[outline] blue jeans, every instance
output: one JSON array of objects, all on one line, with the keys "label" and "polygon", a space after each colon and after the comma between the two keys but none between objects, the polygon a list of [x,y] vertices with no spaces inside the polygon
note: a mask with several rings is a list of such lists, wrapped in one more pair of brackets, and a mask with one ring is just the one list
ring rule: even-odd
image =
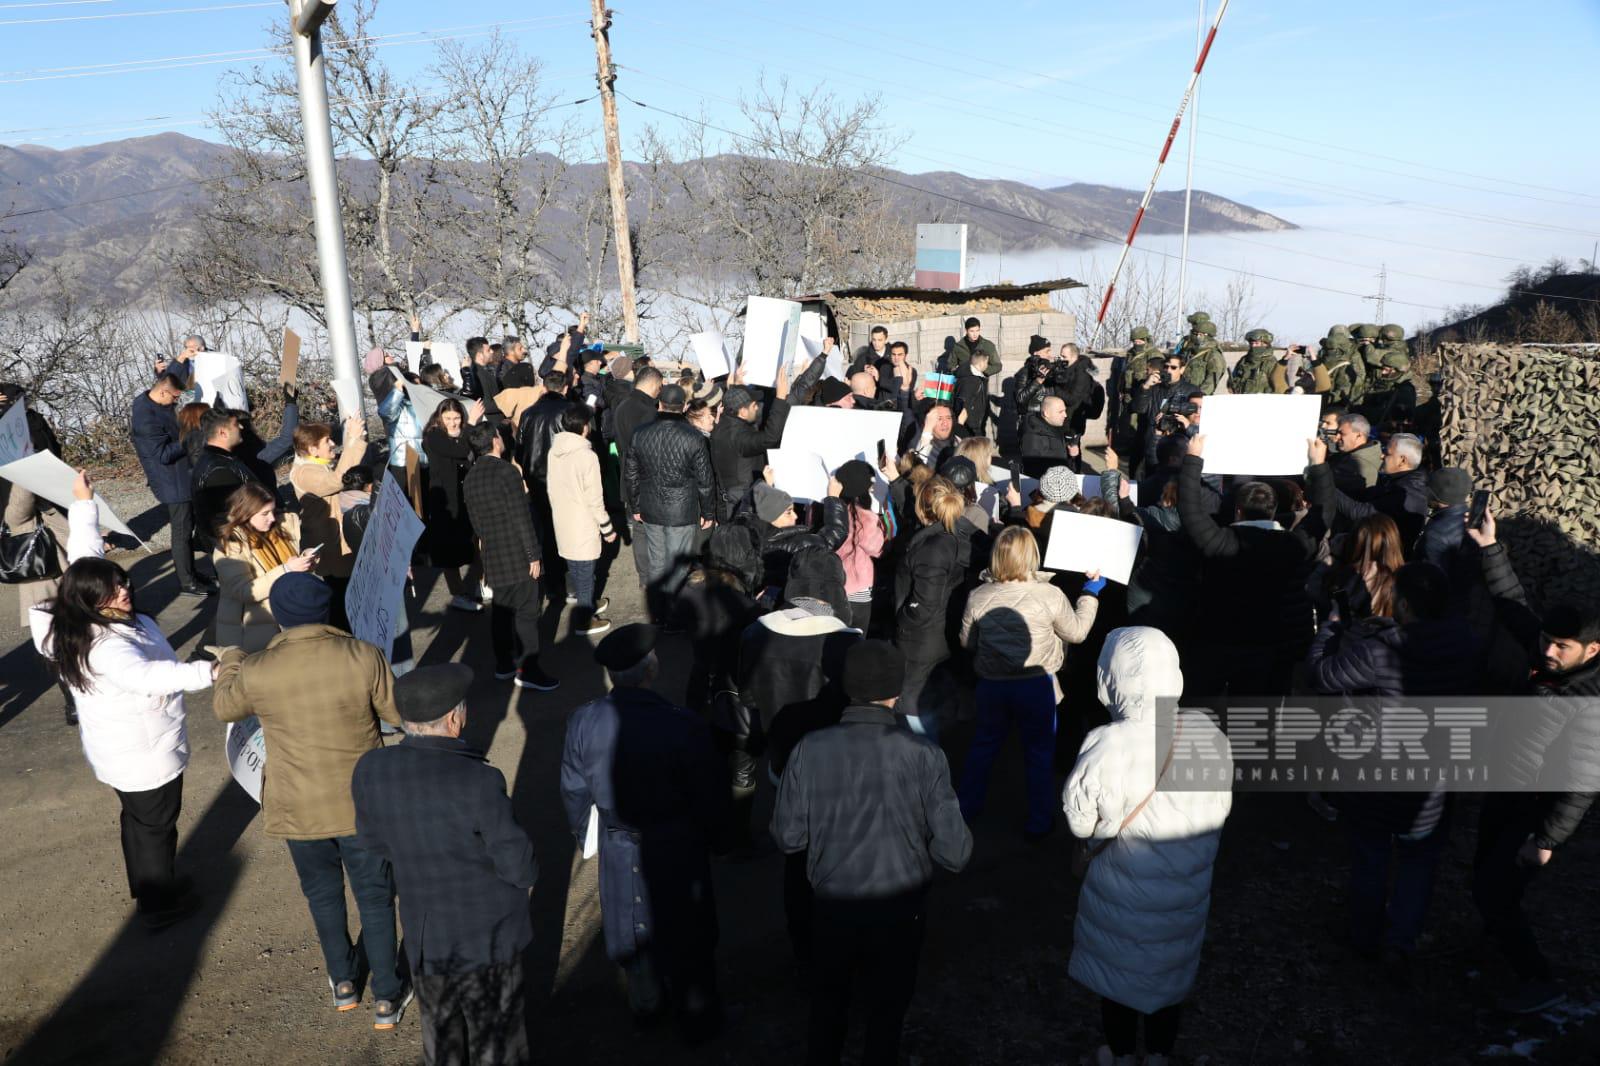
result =
[{"label": "blue jeans", "polygon": [[[1438,867],[1448,834],[1444,821],[1422,839],[1405,839],[1382,829],[1341,819],[1346,824],[1351,847],[1351,882],[1349,904],[1350,932],[1357,949],[1374,950],[1384,946],[1408,953],[1413,951],[1423,926]],[[1394,887],[1389,891],[1389,871],[1394,866]]]},{"label": "blue jeans", "polygon": [[1013,724],[1019,729],[1023,747],[1028,813],[1024,831],[1031,833],[1047,833],[1052,826],[1056,804],[1053,765],[1055,750],[1056,704],[1054,685],[1049,674],[1019,679],[1001,680],[979,679],[976,688],[976,730],[964,764],[958,794],[963,817],[971,822],[983,809],[993,764]]},{"label": "blue jeans", "polygon": [[[364,973],[370,971],[372,992],[375,999],[398,999],[404,987],[397,969],[397,941],[395,919],[395,892],[390,864],[374,852],[355,846],[353,836],[314,840],[291,840],[287,842],[323,951],[327,975],[336,984],[347,980],[359,983]],[[347,873],[362,925],[359,936],[353,944],[349,937],[344,885]]]},{"label": "blue jeans", "polygon": [[576,611],[589,612],[594,606],[594,597],[597,560],[565,560],[568,578],[569,592],[576,601],[574,605]]},{"label": "blue jeans", "polygon": [[675,526],[657,525],[646,522],[641,525],[648,571],[645,576],[645,588],[652,621],[662,625],[668,620],[679,592],[687,578],[694,553],[694,542],[698,524]]}]

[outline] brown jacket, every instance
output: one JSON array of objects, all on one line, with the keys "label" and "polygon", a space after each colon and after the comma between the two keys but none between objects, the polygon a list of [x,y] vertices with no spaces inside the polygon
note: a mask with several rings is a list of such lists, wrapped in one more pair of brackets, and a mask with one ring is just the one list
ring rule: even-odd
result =
[{"label": "brown jacket", "polygon": [[535,404],[544,391],[542,386],[520,386],[500,390],[495,397],[495,403],[500,412],[504,415],[514,434],[520,425],[522,414]]},{"label": "brown jacket", "polygon": [[970,594],[959,633],[962,645],[972,651],[974,671],[982,679],[1003,680],[1058,673],[1065,659],[1065,644],[1082,643],[1091,632],[1098,610],[1098,598],[1088,594],[1080,596],[1074,609],[1062,591],[1049,583],[1049,574],[1038,574],[1030,581],[995,582],[986,571],[981,585]]},{"label": "brown jacket", "polygon": [[213,711],[222,722],[239,721],[253,714],[260,718],[267,752],[262,795],[265,832],[271,837],[312,840],[354,835],[357,829],[350,783],[356,762],[366,752],[381,745],[378,719],[399,726],[401,721],[392,696],[393,674],[383,654],[375,647],[328,625],[303,625],[282,631],[260,652],[249,655],[232,647],[222,653],[213,696]]},{"label": "brown jacket", "polygon": [[[283,565],[266,568],[241,535],[237,534],[214,551],[213,562],[220,588],[216,617],[216,643],[221,646],[240,647],[247,652],[262,651],[279,631],[268,602],[272,584],[286,572]],[[280,515],[279,524],[295,553],[301,549],[300,516],[290,513]]]},{"label": "brown jacket", "polygon": [[301,510],[301,544],[323,546],[315,572],[320,576],[349,577],[353,570],[354,553],[343,538],[341,516],[338,501],[344,473],[359,463],[364,453],[364,442],[353,442],[344,448],[336,464],[325,465],[297,455],[291,469],[290,481],[298,496]]}]

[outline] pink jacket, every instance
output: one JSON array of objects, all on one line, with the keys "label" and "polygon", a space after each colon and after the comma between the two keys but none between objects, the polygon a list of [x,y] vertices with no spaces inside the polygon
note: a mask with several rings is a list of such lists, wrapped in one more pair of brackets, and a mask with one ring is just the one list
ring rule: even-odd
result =
[{"label": "pink jacket", "polygon": [[874,584],[873,560],[880,556],[885,546],[885,536],[882,522],[877,515],[849,504],[851,530],[844,543],[836,551],[843,563],[847,596],[871,589]]}]

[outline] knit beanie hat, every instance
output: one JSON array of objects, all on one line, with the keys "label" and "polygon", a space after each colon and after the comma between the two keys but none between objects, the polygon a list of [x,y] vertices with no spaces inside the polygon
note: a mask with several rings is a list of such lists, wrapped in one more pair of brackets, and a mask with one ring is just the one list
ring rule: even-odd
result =
[{"label": "knit beanie hat", "polygon": [[755,513],[760,520],[767,523],[774,522],[793,506],[793,499],[791,495],[763,482],[757,482],[751,490]]},{"label": "knit beanie hat", "polygon": [[841,486],[842,495],[846,498],[858,498],[867,495],[872,489],[876,476],[871,466],[864,461],[858,459],[848,461],[839,467],[835,474]]},{"label": "knit beanie hat", "polygon": [[368,374],[374,373],[385,364],[386,353],[382,347],[374,347],[367,352],[363,360],[363,370]]},{"label": "knit beanie hat", "polygon": [[274,618],[280,627],[286,629],[302,625],[328,623],[332,601],[332,591],[326,583],[314,575],[302,571],[282,574],[273,584],[269,596],[269,604]]},{"label": "knit beanie hat", "polygon": [[1048,469],[1038,482],[1040,490],[1046,500],[1055,503],[1062,503],[1071,499],[1078,492],[1078,483],[1076,475],[1066,466],[1056,466]]}]

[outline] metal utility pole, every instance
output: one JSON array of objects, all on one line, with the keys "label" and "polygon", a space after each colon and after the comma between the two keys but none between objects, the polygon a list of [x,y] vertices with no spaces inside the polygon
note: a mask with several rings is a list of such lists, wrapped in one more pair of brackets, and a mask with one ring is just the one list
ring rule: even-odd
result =
[{"label": "metal utility pole", "polygon": [[[1199,83],[1196,78],[1188,131],[1186,178],[1178,289],[1177,317],[1180,323],[1186,313],[1187,263],[1191,215],[1192,181],[1198,114]],[[1207,0],[1199,0],[1197,27],[1197,57],[1204,46],[1207,24],[1206,17]]]},{"label": "metal utility pole", "polygon": [[333,148],[321,34],[321,26],[333,12],[335,0],[288,0],[305,146],[307,178],[313,204],[318,261],[335,384],[343,380],[348,386],[337,390],[341,417],[364,416],[352,307]]},{"label": "metal utility pole", "polygon": [[640,342],[631,239],[628,226],[626,196],[616,105],[613,88],[616,72],[611,57],[608,34],[612,12],[604,6],[604,0],[592,0],[592,35],[596,43],[598,89],[602,105],[609,188],[615,235],[615,244],[626,341],[632,345]]},{"label": "metal utility pole", "polygon": [[1375,298],[1376,304],[1376,322],[1381,326],[1385,320],[1386,284],[1386,264],[1381,264],[1380,272],[1378,276],[1379,283],[1378,292]]}]

